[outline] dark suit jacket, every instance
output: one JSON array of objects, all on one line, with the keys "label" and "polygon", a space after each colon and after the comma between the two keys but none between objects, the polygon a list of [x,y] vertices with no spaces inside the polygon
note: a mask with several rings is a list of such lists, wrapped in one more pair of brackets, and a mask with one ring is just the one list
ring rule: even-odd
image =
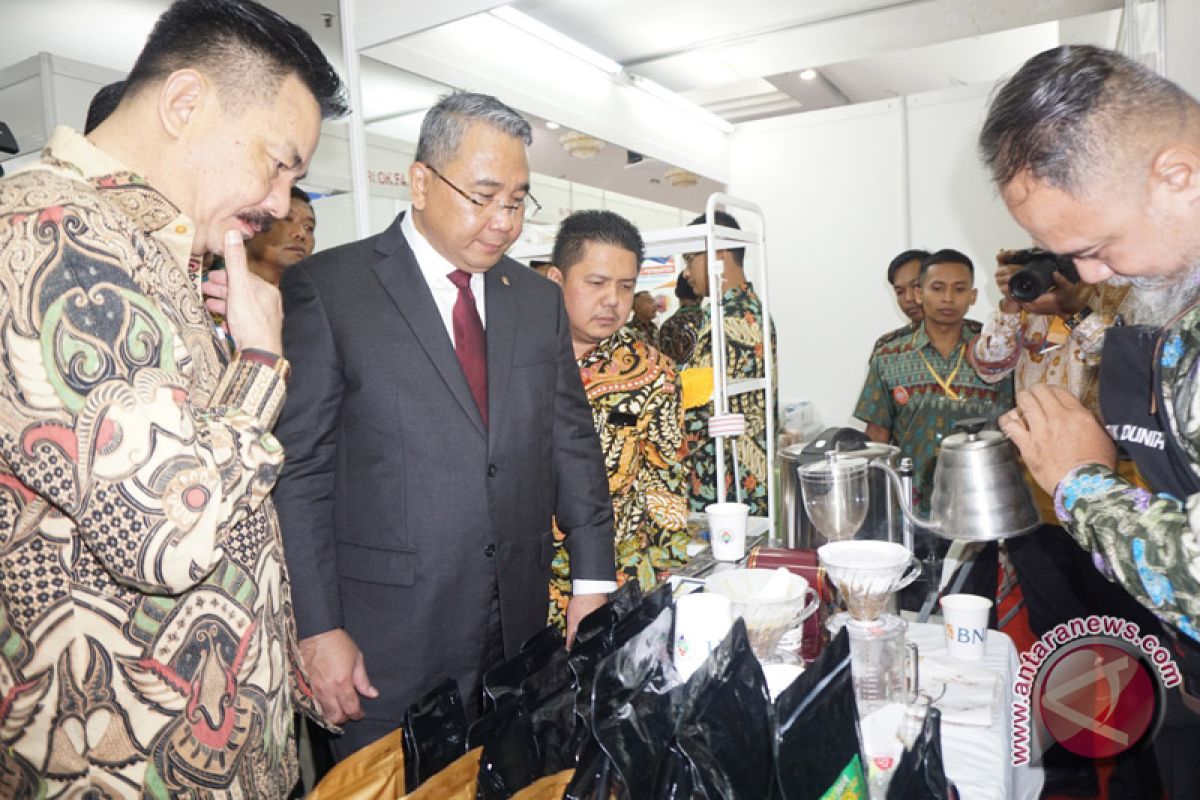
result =
[{"label": "dark suit jacket", "polygon": [[275,490],[300,637],[344,627],[363,651],[368,672],[381,697],[364,705],[367,718],[394,728],[411,702],[446,677],[456,677],[465,696],[475,688],[483,665],[489,607],[498,581],[505,654],[514,655],[524,639],[546,626],[552,516],[566,532],[574,579],[614,580],[612,517],[604,465],[571,346],[568,323],[559,288],[511,259],[503,258],[485,277],[489,428],[484,426],[431,293],[401,230],[399,216],[383,234],[314,255],[289,269],[283,282],[285,354],[292,363],[287,402],[275,432],[286,449],[286,463]]}]

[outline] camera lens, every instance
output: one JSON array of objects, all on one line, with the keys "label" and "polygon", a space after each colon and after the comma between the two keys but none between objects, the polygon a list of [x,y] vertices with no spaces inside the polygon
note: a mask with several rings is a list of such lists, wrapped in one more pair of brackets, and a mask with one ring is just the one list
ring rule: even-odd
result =
[{"label": "camera lens", "polygon": [[1055,286],[1053,275],[1056,270],[1056,263],[1051,259],[1036,259],[1028,263],[1010,277],[1009,284],[1009,290],[1014,299],[1023,302],[1031,302]]}]

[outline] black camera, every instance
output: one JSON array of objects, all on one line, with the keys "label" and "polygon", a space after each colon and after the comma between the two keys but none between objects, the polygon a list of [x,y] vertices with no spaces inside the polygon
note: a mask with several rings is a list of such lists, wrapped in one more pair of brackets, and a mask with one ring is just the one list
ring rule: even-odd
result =
[{"label": "black camera", "polygon": [[1055,271],[1061,274],[1069,281],[1075,283],[1079,281],[1080,277],[1070,256],[1061,256],[1036,248],[1014,251],[1005,259],[1005,263],[1022,265],[1021,269],[1014,273],[1009,280],[1009,290],[1013,298],[1022,302],[1031,302],[1056,286],[1054,275]]}]

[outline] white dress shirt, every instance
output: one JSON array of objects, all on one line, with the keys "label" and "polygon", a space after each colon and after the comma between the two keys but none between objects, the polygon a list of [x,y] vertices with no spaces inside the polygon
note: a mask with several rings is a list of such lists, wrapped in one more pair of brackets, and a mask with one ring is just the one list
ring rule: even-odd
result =
[{"label": "white dress shirt", "polygon": [[[458,298],[459,289],[447,276],[457,268],[437,251],[416,228],[411,211],[406,213],[401,223],[401,230],[415,257],[421,272],[430,290],[452,344],[455,344],[453,328],[453,310]],[[572,580],[572,593],[578,595],[608,593],[617,589],[616,581]],[[486,330],[484,273],[471,273],[470,285],[481,322]]]}]

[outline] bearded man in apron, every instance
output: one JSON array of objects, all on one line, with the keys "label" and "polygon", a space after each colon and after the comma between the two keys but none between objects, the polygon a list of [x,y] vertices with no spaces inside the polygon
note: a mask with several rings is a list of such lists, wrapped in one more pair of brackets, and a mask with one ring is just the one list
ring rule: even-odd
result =
[{"label": "bearded man in apron", "polygon": [[[1200,266],[1200,105],[1178,86],[1116,52],[1088,46],[1060,46],[1032,58],[997,92],[980,136],[981,153],[1013,218],[1046,250],[1073,257],[1081,278],[1090,283],[1127,280],[1140,290],[1151,290],[1175,310],[1158,308],[1161,327],[1110,329],[1102,352],[1100,401],[1108,432],[1080,402],[1061,388],[1040,385],[1018,396],[1017,408],[1000,419],[1001,428],[1017,445],[1035,482],[1055,496],[1057,514],[1078,544],[1091,554],[1099,567],[1160,621],[1184,681],[1168,694],[1166,723],[1153,744],[1165,788],[1172,799],[1200,796],[1200,702],[1200,580],[1200,310],[1195,304]],[[1119,438],[1153,492],[1133,485],[1116,473],[1116,447],[1109,431]]]}]

